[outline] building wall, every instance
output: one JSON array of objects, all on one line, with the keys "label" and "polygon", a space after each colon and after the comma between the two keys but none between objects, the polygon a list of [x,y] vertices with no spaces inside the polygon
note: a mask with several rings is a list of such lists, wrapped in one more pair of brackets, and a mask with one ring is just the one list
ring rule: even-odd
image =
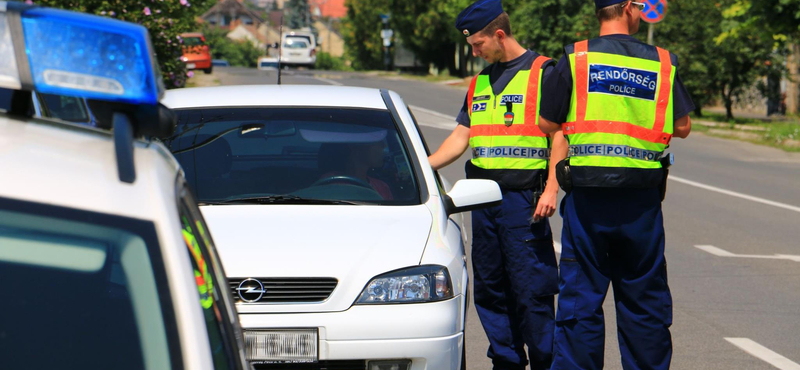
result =
[{"label": "building wall", "polygon": [[321,43],[320,47],[317,51],[329,53],[332,57],[340,57],[344,55],[344,42],[342,37],[328,27],[329,24],[333,25],[334,20],[328,20],[324,21],[315,21],[314,26],[318,33],[318,42]]}]

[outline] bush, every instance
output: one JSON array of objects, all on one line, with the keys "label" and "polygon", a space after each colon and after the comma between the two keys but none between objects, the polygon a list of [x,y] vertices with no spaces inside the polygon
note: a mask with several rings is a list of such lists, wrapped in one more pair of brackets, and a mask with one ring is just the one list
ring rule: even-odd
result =
[{"label": "bush", "polygon": [[207,44],[214,59],[223,59],[228,61],[231,66],[256,67],[258,58],[263,54],[262,50],[248,41],[244,40],[238,41],[227,38],[227,31],[210,26],[204,25],[201,31],[204,35]]},{"label": "bush", "polygon": [[332,57],[329,53],[325,52],[318,52],[317,56],[315,68],[322,70],[330,70],[339,71],[348,70],[344,60],[342,57]]}]

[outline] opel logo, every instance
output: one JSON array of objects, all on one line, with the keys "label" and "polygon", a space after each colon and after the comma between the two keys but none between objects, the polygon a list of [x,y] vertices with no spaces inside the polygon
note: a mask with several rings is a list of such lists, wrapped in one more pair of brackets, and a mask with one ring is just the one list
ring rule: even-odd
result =
[{"label": "opel logo", "polygon": [[260,281],[252,278],[249,278],[242,281],[236,289],[237,292],[241,300],[245,302],[250,303],[256,302],[260,300],[266,291]]}]

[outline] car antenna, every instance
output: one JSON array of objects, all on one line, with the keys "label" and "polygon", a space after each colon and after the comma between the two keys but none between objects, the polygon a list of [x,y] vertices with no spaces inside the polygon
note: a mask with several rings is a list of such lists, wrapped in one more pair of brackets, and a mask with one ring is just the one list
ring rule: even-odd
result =
[{"label": "car antenna", "polygon": [[283,10],[281,13],[279,29],[279,34],[278,57],[278,63],[277,84],[281,86],[281,74],[282,67],[281,63],[282,47],[283,40],[282,42],[283,35],[282,31],[283,23]]}]

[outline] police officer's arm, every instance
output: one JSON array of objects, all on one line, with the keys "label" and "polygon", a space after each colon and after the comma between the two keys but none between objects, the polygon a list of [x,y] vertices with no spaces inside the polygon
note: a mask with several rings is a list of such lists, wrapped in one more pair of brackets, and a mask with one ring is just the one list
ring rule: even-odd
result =
[{"label": "police officer's arm", "polygon": [[673,130],[673,137],[684,138],[688,137],[691,130],[691,121],[689,115],[685,115],[685,116],[674,121]]},{"label": "police officer's arm", "polygon": [[434,170],[438,170],[448,165],[456,160],[465,152],[469,145],[470,128],[459,124],[448,137],[439,148],[439,149],[428,157],[430,163]]},{"label": "police officer's arm", "polygon": [[[562,132],[558,131],[552,135],[551,153],[548,171],[548,180],[533,216],[535,222],[545,217],[550,217],[555,213],[557,202],[557,198],[559,187],[556,177],[555,164],[566,158],[568,150],[568,145],[564,137]],[[541,118],[539,124],[541,125]]]},{"label": "police officer's arm", "polygon": [[[539,126],[542,132],[549,134],[552,134],[556,132],[561,130],[561,125],[557,123],[551,121],[539,115]],[[563,134],[562,137],[563,139]]]}]

